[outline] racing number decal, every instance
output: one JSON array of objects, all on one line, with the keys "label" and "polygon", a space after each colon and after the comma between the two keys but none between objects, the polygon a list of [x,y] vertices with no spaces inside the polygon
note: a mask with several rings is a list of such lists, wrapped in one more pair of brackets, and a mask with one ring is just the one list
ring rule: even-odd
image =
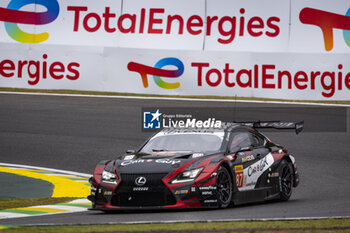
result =
[{"label": "racing number decal", "polygon": [[237,188],[241,188],[243,185],[243,165],[239,165],[234,167],[235,172],[235,176],[237,187]]}]

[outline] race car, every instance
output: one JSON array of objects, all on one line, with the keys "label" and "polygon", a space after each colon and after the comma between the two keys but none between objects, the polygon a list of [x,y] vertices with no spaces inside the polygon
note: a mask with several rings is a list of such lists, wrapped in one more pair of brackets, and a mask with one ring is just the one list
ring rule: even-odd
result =
[{"label": "race car", "polygon": [[178,128],[164,129],[150,138],[136,151],[129,151],[124,155],[112,160],[105,160],[98,163],[89,181],[91,185],[91,195],[87,197],[92,203],[92,210],[107,210],[174,208],[225,208],[229,206],[276,199],[287,201],[291,196],[293,187],[297,187],[299,179],[295,158],[289,154],[286,148],[272,142],[256,129],[263,128],[286,129],[294,129],[297,134],[303,130],[303,122],[259,122],[226,123],[219,128]]}]

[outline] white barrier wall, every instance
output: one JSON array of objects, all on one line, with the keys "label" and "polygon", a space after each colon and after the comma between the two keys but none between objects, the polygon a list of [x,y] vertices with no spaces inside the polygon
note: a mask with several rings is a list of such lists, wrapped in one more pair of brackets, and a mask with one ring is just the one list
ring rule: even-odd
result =
[{"label": "white barrier wall", "polygon": [[36,0],[36,5],[20,0],[0,1],[0,74],[0,87],[9,87],[47,89],[64,89],[174,95],[200,95],[258,97],[286,99],[325,100],[350,100],[350,4],[344,0],[339,0],[336,4],[323,1],[251,0],[247,1],[231,0],[196,0],[190,1],[148,0],[117,0],[113,1],[73,0],[60,1],[52,0]]}]

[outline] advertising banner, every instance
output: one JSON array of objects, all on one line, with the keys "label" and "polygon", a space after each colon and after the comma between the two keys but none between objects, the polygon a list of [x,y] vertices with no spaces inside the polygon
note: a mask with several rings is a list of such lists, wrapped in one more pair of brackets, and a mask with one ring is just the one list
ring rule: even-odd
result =
[{"label": "advertising banner", "polygon": [[283,0],[246,1],[234,0],[211,0],[207,2],[207,19],[205,45],[205,50],[216,50],[253,51],[257,52],[264,51],[272,52],[275,51],[286,51],[288,46],[289,26],[289,1]]},{"label": "advertising banner", "polygon": [[277,0],[251,0],[247,1],[235,0],[197,0],[187,1],[153,0],[149,1],[137,0],[117,0],[113,1],[101,0],[97,2],[93,0],[28,0],[5,0],[0,2],[0,42],[26,43],[63,45],[78,45],[159,49],[206,50],[210,51],[214,50],[260,52],[296,52],[331,53],[350,53],[350,8],[348,0],[340,0],[335,3],[327,1]]},{"label": "advertising banner", "polygon": [[160,49],[175,49],[198,50],[202,50],[205,32],[203,28],[205,24],[205,0],[181,0],[173,1],[155,0],[151,1],[137,0],[124,1],[123,8],[123,16],[124,20],[119,45],[121,47]]},{"label": "advertising banner", "polygon": [[350,6],[348,1],[342,0],[332,3],[324,1],[280,0],[198,0],[188,1],[152,0],[148,1],[136,0],[95,1],[91,0],[5,0],[0,2],[0,87],[12,87],[42,89],[61,89],[190,96],[190,95],[255,97],[285,99],[312,100],[350,100],[350,93]]},{"label": "advertising banner", "polygon": [[350,5],[349,1],[338,1],[334,2],[328,1],[313,1],[293,0],[291,6],[291,21],[290,44],[290,50],[296,52],[314,52],[337,53],[345,53],[349,54],[350,50]]},{"label": "advertising banner", "polygon": [[[79,47],[61,46],[55,49],[51,46],[39,45],[26,50],[24,45],[19,59],[19,54],[9,47],[0,49],[7,52],[0,54],[1,79],[0,84],[4,87],[87,90],[129,93],[160,94],[167,95],[185,95],[261,97],[266,98],[310,100],[350,100],[350,77],[348,55],[344,54],[336,54],[332,56],[316,54],[306,54],[254,53],[238,52],[233,54],[229,52],[215,52],[160,50],[150,50],[115,48],[109,47],[102,50],[97,47]],[[317,64],[308,62],[318,60]]]},{"label": "advertising banner", "polygon": [[[135,92],[150,94],[179,95],[202,95],[260,97],[283,99],[315,100],[319,99],[330,100],[350,100],[350,67],[347,61],[349,55],[337,54],[331,57],[327,55],[310,54],[250,53],[210,52],[156,51],[143,57],[144,52],[140,50],[120,49],[116,52],[112,48],[105,52],[109,58],[106,62],[106,68],[111,67],[119,70],[115,72],[108,72],[108,79],[115,82],[109,88],[116,87]],[[117,69],[113,64],[121,64]],[[317,60],[317,64],[309,62]],[[116,78],[123,77],[123,79]]]}]

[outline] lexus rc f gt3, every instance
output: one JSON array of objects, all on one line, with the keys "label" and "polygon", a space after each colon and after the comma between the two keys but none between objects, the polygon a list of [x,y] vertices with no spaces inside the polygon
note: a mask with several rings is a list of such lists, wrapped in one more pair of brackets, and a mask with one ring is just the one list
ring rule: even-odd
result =
[{"label": "lexus rc f gt3", "polygon": [[289,199],[292,193],[292,189],[299,184],[299,176],[295,160],[285,147],[275,144],[256,129],[260,128],[293,129],[298,133],[303,129],[303,122],[296,123],[288,122],[248,122],[226,124],[219,129],[164,129],[150,138],[136,151],[129,151],[124,155],[112,160],[105,160],[98,163],[90,180],[91,188],[91,194],[88,198],[92,203],[92,210],[116,210],[120,209],[193,208],[199,207],[208,208],[225,208],[232,204],[239,204],[278,199],[285,201]]}]

